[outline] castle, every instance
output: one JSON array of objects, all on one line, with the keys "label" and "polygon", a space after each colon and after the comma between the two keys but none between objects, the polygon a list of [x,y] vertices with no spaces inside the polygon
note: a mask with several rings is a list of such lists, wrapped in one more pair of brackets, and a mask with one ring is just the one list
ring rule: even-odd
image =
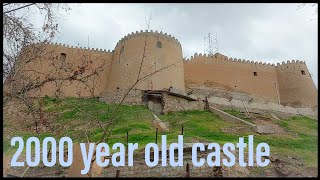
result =
[{"label": "castle", "polygon": [[[64,74],[64,67],[71,66],[76,67],[84,60],[89,61],[86,66],[86,72],[92,71],[101,64],[102,69],[95,79],[88,78],[86,83],[74,83],[70,81],[60,81],[65,85],[58,89],[62,92],[63,96],[82,97],[93,95],[97,97],[113,96],[118,93],[128,89],[135,83],[137,79],[141,79],[133,89],[154,91],[172,88],[186,96],[190,95],[194,91],[215,94],[227,92],[243,94],[254,99],[259,99],[283,105],[294,107],[317,107],[317,89],[313,81],[305,62],[296,60],[288,61],[275,64],[265,63],[228,57],[219,53],[209,56],[205,54],[197,53],[189,59],[184,59],[182,53],[182,47],[179,41],[174,37],[165,33],[156,31],[137,31],[123,37],[116,45],[114,50],[91,49],[51,43],[45,45],[46,47],[43,53],[41,62],[36,62],[28,65],[28,68],[35,69],[43,74],[40,79],[54,70],[51,62],[61,63],[60,74]],[[36,91],[31,92],[35,96],[52,96],[56,93],[57,89],[56,85],[52,82],[46,84]],[[93,87],[88,89],[88,84]]]}]

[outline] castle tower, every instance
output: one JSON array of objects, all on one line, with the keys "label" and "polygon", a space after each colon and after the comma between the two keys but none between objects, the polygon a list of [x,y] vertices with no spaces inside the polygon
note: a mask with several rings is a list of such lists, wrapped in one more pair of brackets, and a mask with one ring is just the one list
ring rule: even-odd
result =
[{"label": "castle tower", "polygon": [[317,89],[313,81],[310,73],[305,63],[306,62],[292,60],[292,62],[286,61],[288,63],[282,62],[282,64],[278,63],[276,67],[277,79],[278,79],[279,87],[280,101],[282,105],[286,105],[294,107],[310,107],[317,106],[317,93],[318,95]]},{"label": "castle tower", "polygon": [[[185,90],[184,79],[184,72],[182,52],[181,44],[175,38],[170,35],[151,31],[152,32],[144,31],[137,32],[135,33],[131,33],[120,40],[117,44],[114,50],[112,62],[112,68],[108,82],[106,92],[115,92],[119,90],[123,90],[128,89],[136,82],[137,78],[142,79],[133,89],[150,90],[158,90],[167,89],[171,87],[183,91]],[[146,57],[142,57],[144,53]]]}]

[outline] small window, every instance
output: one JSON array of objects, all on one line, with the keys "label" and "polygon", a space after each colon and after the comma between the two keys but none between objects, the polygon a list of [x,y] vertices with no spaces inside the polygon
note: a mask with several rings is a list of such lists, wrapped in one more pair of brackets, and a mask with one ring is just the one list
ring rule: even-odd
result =
[{"label": "small window", "polygon": [[258,76],[257,73],[258,72],[253,72],[254,76]]},{"label": "small window", "polygon": [[302,75],[305,75],[305,71],[301,70]]},{"label": "small window", "polygon": [[119,87],[116,88],[119,89]]},{"label": "small window", "polygon": [[65,62],[66,58],[66,54],[65,53],[61,53],[60,60],[61,62]]},{"label": "small window", "polygon": [[120,53],[121,55],[124,51],[124,46],[122,46]]},{"label": "small window", "polygon": [[158,41],[157,42],[157,46],[158,48],[162,48],[162,42]]}]

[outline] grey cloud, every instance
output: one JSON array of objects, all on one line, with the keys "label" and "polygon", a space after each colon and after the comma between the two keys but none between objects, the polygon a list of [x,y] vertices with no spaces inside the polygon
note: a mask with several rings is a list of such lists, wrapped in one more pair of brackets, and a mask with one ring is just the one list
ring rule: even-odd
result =
[{"label": "grey cloud", "polygon": [[166,32],[176,37],[182,44],[184,56],[191,57],[195,52],[203,53],[203,37],[210,32],[213,33],[217,32],[218,36],[219,52],[230,57],[274,63],[290,60],[301,60],[306,61],[307,65],[313,76],[314,83],[318,86],[317,54],[318,44],[317,30],[318,20],[309,20],[315,18],[314,9],[308,6],[302,9],[297,10],[299,4],[189,4],[83,4],[80,8],[74,7],[72,12],[64,17],[65,19],[59,23],[61,34],[59,40],[63,43],[73,45],[77,42],[86,47],[89,34],[90,40],[90,46],[96,48],[109,49],[113,49],[119,39],[129,33],[147,29],[145,19],[152,13],[151,29]]}]

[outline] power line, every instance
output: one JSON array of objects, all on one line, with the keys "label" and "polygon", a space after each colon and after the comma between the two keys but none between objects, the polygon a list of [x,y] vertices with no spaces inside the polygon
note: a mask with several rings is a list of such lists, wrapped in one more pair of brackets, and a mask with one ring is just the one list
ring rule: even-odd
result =
[{"label": "power line", "polygon": [[4,12],[4,14],[7,13],[21,9],[35,4],[37,3],[32,3],[27,5],[14,9]]}]

